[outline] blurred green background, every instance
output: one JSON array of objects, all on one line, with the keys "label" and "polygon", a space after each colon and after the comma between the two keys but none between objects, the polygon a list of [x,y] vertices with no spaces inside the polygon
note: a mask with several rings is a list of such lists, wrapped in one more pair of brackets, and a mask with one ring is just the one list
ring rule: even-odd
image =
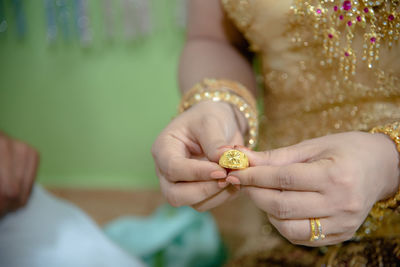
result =
[{"label": "blurred green background", "polygon": [[[151,16],[152,30],[148,35],[136,40],[126,40],[121,32],[117,32],[116,37],[112,40],[106,39],[101,1],[90,0],[88,9],[90,18],[89,22],[93,32],[93,41],[86,47],[82,46],[78,40],[65,40],[61,37],[51,46],[46,39],[46,15],[43,1],[22,1],[26,17],[26,36],[21,39],[17,37],[11,2],[5,1],[5,13],[8,20],[8,30],[0,35],[0,129],[12,136],[30,143],[40,151],[41,157],[39,180],[43,185],[95,188],[152,188],[158,185],[150,152],[151,144],[159,133],[175,114],[178,101],[178,93],[176,80],[178,59],[184,38],[184,31],[176,22],[176,14],[177,2],[170,0],[151,0]],[[123,16],[118,16],[117,29],[123,28]],[[123,12],[120,8],[114,12]]]}]

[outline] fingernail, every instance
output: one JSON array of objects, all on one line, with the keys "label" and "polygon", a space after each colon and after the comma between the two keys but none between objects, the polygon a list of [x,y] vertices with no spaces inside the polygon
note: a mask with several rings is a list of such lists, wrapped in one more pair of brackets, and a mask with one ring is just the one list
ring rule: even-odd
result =
[{"label": "fingernail", "polygon": [[225,146],[221,146],[217,148],[217,150],[225,148],[232,149],[234,148],[234,146],[228,145],[223,145]]},{"label": "fingernail", "polygon": [[222,180],[218,181],[218,185],[220,189],[221,187],[221,189],[226,187],[228,184],[226,181]]},{"label": "fingernail", "polygon": [[234,185],[240,185],[240,181],[237,177],[231,176],[227,176],[229,177],[225,180],[228,182]]},{"label": "fingernail", "polygon": [[226,172],[222,171],[215,171],[211,173],[210,176],[211,178],[216,179],[226,178]]},{"label": "fingernail", "polygon": [[250,151],[252,150],[247,147],[240,145],[236,145],[235,144],[234,149],[238,149]]}]

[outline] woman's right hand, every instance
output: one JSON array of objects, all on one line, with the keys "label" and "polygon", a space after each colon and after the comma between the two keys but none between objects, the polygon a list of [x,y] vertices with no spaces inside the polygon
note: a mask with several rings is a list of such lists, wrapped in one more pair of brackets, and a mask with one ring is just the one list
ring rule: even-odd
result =
[{"label": "woman's right hand", "polygon": [[218,161],[223,152],[229,149],[229,146],[238,145],[243,145],[243,133],[245,129],[246,122],[243,116],[229,104],[222,102],[205,101],[195,105],[175,118],[160,134],[153,145],[152,150],[156,168],[156,173],[159,178],[162,191],[168,202],[174,206],[191,206],[200,211],[204,211],[220,205],[225,201],[236,196],[239,190],[230,184],[221,188],[218,181],[227,177],[227,171],[218,165]]}]

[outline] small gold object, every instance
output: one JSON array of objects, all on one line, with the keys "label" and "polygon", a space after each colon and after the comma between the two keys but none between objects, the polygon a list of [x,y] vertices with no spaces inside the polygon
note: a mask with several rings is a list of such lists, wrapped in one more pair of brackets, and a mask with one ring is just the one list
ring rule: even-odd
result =
[{"label": "small gold object", "polygon": [[311,235],[310,240],[311,242],[321,240],[325,238],[325,236],[322,232],[322,226],[319,219],[315,218],[311,218],[309,219],[310,223],[311,231]]},{"label": "small gold object", "polygon": [[179,106],[179,113],[181,113],[198,103],[203,101],[224,102],[229,103],[240,111],[246,119],[248,124],[248,130],[245,137],[246,141],[246,146],[250,148],[255,148],[258,137],[258,128],[259,124],[258,119],[258,114],[256,100],[246,87],[237,82],[228,80],[218,79],[204,79],[203,81],[195,85],[183,96]]},{"label": "small gold object", "polygon": [[219,165],[227,169],[244,169],[248,167],[249,166],[249,162],[247,156],[242,152],[238,150],[228,150],[220,157],[219,161]]}]

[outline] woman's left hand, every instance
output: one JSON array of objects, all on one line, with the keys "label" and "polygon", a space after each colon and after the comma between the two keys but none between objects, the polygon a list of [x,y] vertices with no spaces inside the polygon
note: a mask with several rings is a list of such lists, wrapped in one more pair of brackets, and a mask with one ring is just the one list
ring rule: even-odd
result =
[{"label": "woman's left hand", "polygon": [[[294,244],[299,244],[309,246],[321,246],[339,243],[351,239],[365,219],[375,202],[388,198],[395,194],[399,185],[399,157],[394,142],[384,134],[374,134],[359,132],[349,132],[308,140],[293,146],[265,152],[254,152],[241,149],[249,157],[250,167],[244,170],[231,172],[226,181],[235,184],[241,184],[258,207],[267,213],[271,222],[285,238]],[[318,241],[310,241],[311,232],[309,218],[319,218],[322,226],[322,231],[326,238]]]}]

